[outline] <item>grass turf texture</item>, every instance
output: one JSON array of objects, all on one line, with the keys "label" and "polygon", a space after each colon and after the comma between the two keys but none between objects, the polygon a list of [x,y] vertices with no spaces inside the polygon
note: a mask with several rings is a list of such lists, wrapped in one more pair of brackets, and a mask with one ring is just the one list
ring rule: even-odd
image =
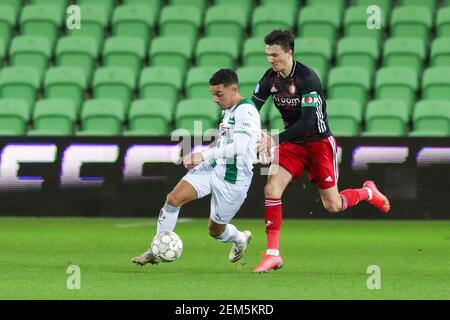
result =
[{"label": "grass turf texture", "polygon": [[[0,299],[450,299],[450,222],[438,221],[420,221],[284,220],[281,242],[285,268],[265,274],[252,274],[251,270],[258,264],[265,246],[264,224],[262,220],[234,220],[235,225],[242,230],[249,229],[253,232],[254,238],[248,249],[247,256],[240,262],[232,264],[227,261],[230,244],[219,243],[207,235],[207,220],[180,221],[175,231],[183,238],[184,252],[177,262],[139,267],[131,263],[131,258],[145,250],[155,230],[155,225],[150,219],[44,218],[0,218]],[[81,269],[81,290],[66,289],[67,266],[77,264]],[[368,290],[366,283],[368,278],[367,269],[371,264],[381,267],[381,290]]]}]

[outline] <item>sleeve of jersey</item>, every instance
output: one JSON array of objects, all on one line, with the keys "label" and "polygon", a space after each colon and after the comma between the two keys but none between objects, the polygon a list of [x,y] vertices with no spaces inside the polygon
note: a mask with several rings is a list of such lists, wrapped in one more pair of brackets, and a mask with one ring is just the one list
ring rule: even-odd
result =
[{"label": "sleeve of jersey", "polygon": [[300,119],[287,129],[278,135],[274,135],[273,138],[279,144],[283,143],[283,142],[295,140],[313,130],[317,127],[317,106],[314,99],[312,103],[307,103],[303,97],[301,104],[302,111],[302,115]]},{"label": "sleeve of jersey", "polygon": [[270,95],[270,92],[268,88],[266,80],[264,76],[257,84],[253,93],[252,100],[255,104],[258,111],[260,110]]},{"label": "sleeve of jersey", "polygon": [[233,141],[232,143],[219,147],[217,147],[203,151],[202,154],[204,161],[214,159],[233,158],[235,156],[239,156],[243,155],[246,151],[251,140],[252,132],[254,125],[252,118],[252,113],[246,110],[246,106],[242,105],[236,110],[235,119],[235,125]]}]

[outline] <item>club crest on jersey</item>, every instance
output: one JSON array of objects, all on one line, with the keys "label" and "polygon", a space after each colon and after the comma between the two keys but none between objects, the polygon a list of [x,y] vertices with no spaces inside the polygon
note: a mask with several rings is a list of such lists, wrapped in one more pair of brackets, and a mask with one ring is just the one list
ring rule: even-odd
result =
[{"label": "club crest on jersey", "polygon": [[289,93],[293,95],[296,93],[296,88],[294,84],[291,84],[288,89]]},{"label": "club crest on jersey", "polygon": [[312,92],[312,93],[302,95],[301,107],[315,107],[319,106],[319,96],[316,92]]}]

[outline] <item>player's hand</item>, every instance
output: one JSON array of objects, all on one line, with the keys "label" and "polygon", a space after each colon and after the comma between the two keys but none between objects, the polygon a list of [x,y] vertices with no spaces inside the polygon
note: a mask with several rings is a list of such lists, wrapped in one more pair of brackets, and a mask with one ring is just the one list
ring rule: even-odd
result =
[{"label": "player's hand", "polygon": [[262,133],[262,136],[258,143],[258,152],[261,153],[270,154],[271,147],[272,148],[275,144],[275,142],[273,138],[265,133]]},{"label": "player's hand", "polygon": [[203,161],[203,157],[201,152],[195,152],[197,153],[192,153],[188,155],[186,155],[183,159],[183,164],[185,168],[189,170],[195,167]]}]

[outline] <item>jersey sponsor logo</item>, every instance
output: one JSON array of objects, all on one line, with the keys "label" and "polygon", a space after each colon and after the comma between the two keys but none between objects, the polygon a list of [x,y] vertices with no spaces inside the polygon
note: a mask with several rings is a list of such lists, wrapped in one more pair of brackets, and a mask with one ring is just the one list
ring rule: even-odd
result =
[{"label": "jersey sponsor logo", "polygon": [[291,107],[299,106],[301,102],[300,98],[290,98],[280,97],[276,95],[273,96],[273,97],[278,106],[293,106]]},{"label": "jersey sponsor logo", "polygon": [[316,93],[310,93],[308,94],[302,95],[302,99],[301,104],[302,107],[318,107],[319,105],[319,95]]}]

